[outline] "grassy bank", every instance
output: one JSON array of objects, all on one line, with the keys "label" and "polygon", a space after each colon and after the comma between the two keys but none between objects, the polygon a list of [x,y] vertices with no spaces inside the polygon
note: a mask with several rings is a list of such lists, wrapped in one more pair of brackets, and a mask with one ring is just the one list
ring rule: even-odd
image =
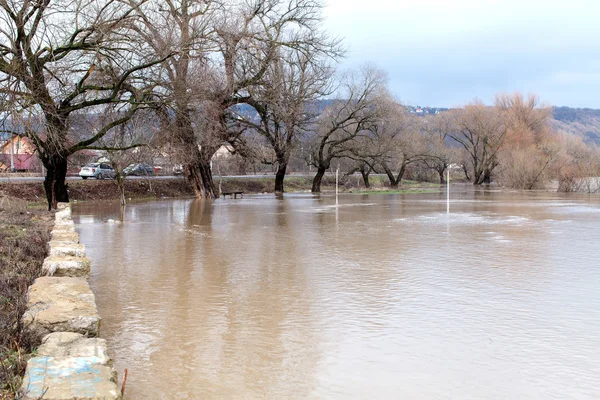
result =
[{"label": "grassy bank", "polygon": [[[125,193],[128,198],[148,198],[181,197],[193,195],[193,191],[184,179],[154,179],[150,180],[125,180]],[[67,181],[70,199],[79,201],[88,200],[108,200],[119,199],[119,193],[116,181],[112,180],[74,180],[72,181]],[[3,192],[10,196],[30,202],[43,204],[45,201],[45,196],[42,182],[0,182],[0,192]]]},{"label": "grassy bank", "polygon": [[38,206],[33,206],[25,201],[9,197],[0,193],[0,400],[16,398],[16,392],[20,386],[25,369],[28,356],[37,345],[39,339],[26,334],[20,321],[26,305],[25,298],[29,286],[36,277],[40,276],[42,263],[47,254],[47,245],[52,225],[53,214]]},{"label": "grassy bank", "polygon": [[[418,193],[426,191],[432,192],[436,191],[440,188],[439,184],[406,180],[396,189],[390,189],[387,177],[383,176],[372,176],[370,179],[370,188],[366,189],[361,178],[357,176],[344,177],[340,177],[339,188],[340,192],[349,193]],[[274,184],[274,178],[270,176],[265,177],[239,178],[228,178],[224,177],[221,182],[222,191],[243,191],[246,193],[269,193],[273,192]],[[312,184],[312,177],[308,176],[289,176],[285,178],[284,186],[286,192],[307,192],[311,190]],[[335,176],[328,175],[323,178],[321,188],[322,192],[335,192]],[[218,190],[220,179],[216,177],[215,184]]]},{"label": "grassy bank", "polygon": [[[127,198],[135,199],[156,198],[167,198],[193,196],[194,192],[184,178],[172,179],[125,180],[125,193]],[[370,178],[371,184],[370,189],[365,189],[362,180],[358,176],[340,177],[340,192],[388,193],[415,193],[428,189],[440,188],[438,184],[405,180],[399,188],[391,190],[388,186],[387,178],[383,176],[374,176]],[[69,192],[71,200],[81,201],[114,200],[119,199],[119,193],[116,181],[112,180],[73,180],[68,182]],[[274,188],[274,176],[253,176],[246,178],[215,177],[214,181],[217,191],[242,191],[246,193],[272,193]],[[0,191],[10,196],[34,203],[44,204],[45,198],[42,182],[0,182]],[[311,190],[312,182],[312,176],[288,176],[285,180],[285,192],[307,192]],[[327,175],[323,179],[321,188],[322,192],[335,192],[335,176]]]}]

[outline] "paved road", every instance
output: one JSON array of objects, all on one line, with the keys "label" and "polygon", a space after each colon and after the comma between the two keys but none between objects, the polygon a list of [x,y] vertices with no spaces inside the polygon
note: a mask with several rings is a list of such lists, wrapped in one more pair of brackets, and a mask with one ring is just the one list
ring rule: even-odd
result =
[{"label": "paved road", "polygon": [[[0,177],[0,182],[42,182],[45,178],[41,176],[30,177],[10,176],[8,177]],[[166,179],[183,179],[183,176],[156,176],[148,177],[130,176],[126,178],[129,180],[136,180],[151,179],[155,180]],[[223,178],[247,179],[266,178],[274,178],[275,174],[270,175],[245,175],[223,176]],[[295,174],[291,175],[287,175],[287,177],[298,176],[312,177],[315,174]],[[80,180],[83,178],[70,176],[66,178],[68,182],[69,181]],[[218,179],[218,175],[213,175],[213,179]]]}]

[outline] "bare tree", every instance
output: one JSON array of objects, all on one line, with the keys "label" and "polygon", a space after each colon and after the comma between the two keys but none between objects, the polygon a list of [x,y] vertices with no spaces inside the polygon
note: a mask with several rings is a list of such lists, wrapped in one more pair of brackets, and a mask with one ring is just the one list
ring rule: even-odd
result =
[{"label": "bare tree", "polygon": [[[154,149],[150,148],[159,123],[153,122],[154,113],[149,110],[141,110],[128,121],[116,128],[108,132],[104,137],[99,140],[99,144],[106,148],[105,155],[111,165],[115,171],[115,177],[120,195],[121,206],[126,204],[125,189],[124,181],[126,177],[123,170],[130,164],[144,162],[151,158]],[[111,116],[105,116],[105,118],[115,118]],[[100,120],[100,124],[104,123]]]},{"label": "bare tree", "polygon": [[[167,59],[163,65],[164,70],[159,80],[169,101],[169,109],[162,114],[172,135],[174,144],[180,154],[180,158],[186,166],[186,175],[199,197],[215,197],[210,160],[222,144],[235,141],[239,130],[229,130],[233,107],[249,100],[249,91],[258,86],[271,84],[263,79],[281,48],[299,49],[307,56],[318,54],[339,55],[338,41],[330,39],[320,27],[322,5],[318,0],[247,0],[227,1],[165,0],[166,7],[140,6],[137,11],[143,16],[144,24],[139,27],[140,32],[147,32],[147,40],[158,52],[175,51],[177,56]],[[205,129],[199,129],[194,120],[199,118],[203,120]]]},{"label": "bare tree", "polygon": [[565,192],[575,192],[580,191],[592,193],[600,190],[600,184],[598,177],[600,174],[600,150],[594,146],[589,146],[584,143],[581,138],[570,134],[562,134],[556,139],[560,144],[560,152],[555,163],[553,162],[551,174],[558,182],[558,191]]},{"label": "bare tree", "polygon": [[[139,51],[142,46],[134,41],[135,36],[131,29],[132,9],[115,0],[35,1],[17,1],[1,0],[0,5],[0,18],[2,25],[0,32],[0,93],[9,95],[14,103],[14,117],[31,123],[22,124],[26,129],[14,133],[31,139],[46,170],[45,189],[49,207],[60,201],[69,201],[65,180],[69,156],[80,150],[96,148],[97,141],[113,128],[127,121],[149,97],[141,84],[141,73],[159,62],[153,55],[145,56]],[[70,129],[70,116],[79,113],[101,113],[103,107],[114,107],[115,103],[121,105],[119,116],[88,135]]]},{"label": "bare tree", "polygon": [[530,95],[526,98],[518,93],[510,95],[502,94],[496,96],[495,105],[503,115],[508,130],[502,150],[499,155],[499,180],[502,184],[519,189],[532,189],[541,185],[548,180],[552,164],[558,159],[560,146],[549,126],[551,111],[549,107],[541,107],[536,96]]},{"label": "bare tree", "polygon": [[371,187],[369,177],[372,172],[374,172],[373,165],[375,165],[375,160],[367,156],[360,154],[356,156],[352,155],[348,157],[351,162],[352,168],[345,174],[348,176],[352,175],[358,171],[361,175],[365,188],[367,189]]},{"label": "bare tree", "polygon": [[438,174],[440,184],[446,183],[444,174],[449,165],[455,157],[456,150],[448,145],[447,140],[452,128],[452,122],[449,113],[442,113],[428,117],[422,121],[422,128],[425,150],[424,156],[422,161],[425,166]]},{"label": "bare tree", "polygon": [[389,96],[385,88],[386,77],[382,71],[370,66],[364,66],[357,72],[349,72],[341,76],[339,86],[336,97],[319,118],[313,136],[309,139],[310,155],[309,162],[318,170],[313,180],[311,192],[315,193],[320,192],[322,178],[334,159],[352,156],[358,158],[360,154],[365,160],[370,152],[365,152],[365,147],[356,145],[359,139],[366,141],[374,140],[376,133],[374,129],[376,125],[380,120],[389,101]]},{"label": "bare tree", "polygon": [[461,145],[468,155],[468,166],[472,173],[472,182],[476,185],[490,182],[493,170],[498,166],[498,155],[504,142],[507,132],[507,125],[501,112],[495,107],[488,107],[477,101],[467,105],[463,108],[450,111],[453,119],[454,127],[449,136]]},{"label": "bare tree", "polygon": [[311,127],[317,114],[314,103],[319,98],[328,94],[331,69],[324,61],[316,57],[309,57],[303,52],[282,49],[280,55],[271,65],[265,75],[266,80],[271,84],[249,90],[250,95],[247,101],[257,111],[260,122],[253,122],[250,118],[243,119],[244,123],[254,129],[262,135],[273,149],[276,158],[277,168],[275,179],[275,192],[280,193],[284,191],[284,180],[291,153],[299,137]]},{"label": "bare tree", "polygon": [[410,116],[400,104],[395,104],[388,116],[384,121],[379,128],[379,138],[382,148],[381,155],[376,160],[381,169],[387,176],[390,183],[390,187],[397,188],[404,176],[408,168],[411,164],[423,161],[426,155],[426,149],[420,129],[418,118]]}]

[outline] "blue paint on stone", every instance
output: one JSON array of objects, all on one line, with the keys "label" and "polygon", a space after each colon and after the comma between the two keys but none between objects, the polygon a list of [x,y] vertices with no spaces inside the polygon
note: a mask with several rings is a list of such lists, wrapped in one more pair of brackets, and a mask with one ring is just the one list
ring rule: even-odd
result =
[{"label": "blue paint on stone", "polygon": [[48,387],[57,382],[62,382],[64,388],[64,382],[69,382],[68,389],[74,398],[87,397],[94,397],[96,385],[102,382],[101,373],[101,366],[102,359],[98,357],[70,357],[66,358],[44,357],[36,357],[29,360],[26,376],[27,386],[24,388],[29,397],[40,397]]}]

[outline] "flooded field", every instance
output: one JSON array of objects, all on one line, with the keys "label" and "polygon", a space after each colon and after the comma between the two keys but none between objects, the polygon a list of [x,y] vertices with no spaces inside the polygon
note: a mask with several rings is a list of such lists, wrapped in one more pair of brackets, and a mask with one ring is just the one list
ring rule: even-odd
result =
[{"label": "flooded field", "polygon": [[456,192],[448,215],[444,193],[392,195],[343,195],[336,207],[334,197],[304,195],[268,196],[210,202],[190,200],[168,200],[128,205],[121,215],[118,204],[90,203],[74,206],[74,219],[92,262],[91,282],[103,320],[101,334],[107,339],[120,377],[126,367],[129,372],[126,393],[128,399],[597,399],[600,393],[600,196],[476,191]]}]

